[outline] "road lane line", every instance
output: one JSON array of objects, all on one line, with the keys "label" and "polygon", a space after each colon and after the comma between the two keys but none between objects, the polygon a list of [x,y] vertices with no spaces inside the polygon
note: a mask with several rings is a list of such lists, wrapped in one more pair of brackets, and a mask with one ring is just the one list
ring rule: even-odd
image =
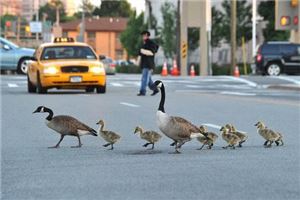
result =
[{"label": "road lane line", "polygon": [[17,84],[11,83],[6,84],[9,86],[7,87],[14,88],[19,87]]},{"label": "road lane line", "polygon": [[112,86],[117,87],[124,87],[124,85],[120,83],[110,83]]},{"label": "road lane line", "polygon": [[221,77],[225,77],[234,81],[241,82],[246,84],[252,87],[257,87],[258,84],[252,81],[250,81],[246,79],[236,77],[230,76],[223,76]]},{"label": "road lane line", "polygon": [[220,131],[221,126],[213,124],[208,123],[205,123],[201,125],[207,126],[212,128],[219,129]]},{"label": "road lane line", "polygon": [[230,95],[245,96],[256,96],[256,94],[252,93],[248,93],[238,92],[224,91],[219,93],[221,94]]},{"label": "road lane line", "polygon": [[274,76],[271,78],[275,78],[287,81],[291,82],[297,85],[300,85],[300,81],[293,79],[289,77],[283,76]]},{"label": "road lane line", "polygon": [[135,107],[136,108],[141,106],[139,105],[138,105],[126,102],[120,102],[121,105],[123,105],[131,107]]}]

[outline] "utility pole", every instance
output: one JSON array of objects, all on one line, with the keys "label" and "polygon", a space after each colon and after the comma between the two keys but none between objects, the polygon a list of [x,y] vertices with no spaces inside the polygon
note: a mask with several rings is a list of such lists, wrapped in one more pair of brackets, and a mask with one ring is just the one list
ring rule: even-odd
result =
[{"label": "utility pole", "polygon": [[[181,54],[181,41],[180,43],[181,39],[180,38],[181,34],[179,33],[181,33],[180,29],[181,31],[180,24],[180,0],[177,0],[177,12],[176,19],[177,17],[176,22],[176,39],[177,37],[176,42],[177,49],[176,52],[176,60],[179,65],[180,65],[181,62],[181,58],[180,60]],[[182,66],[178,66],[180,67]]]},{"label": "utility pole", "polygon": [[58,5],[56,5],[56,24],[57,28],[59,25],[60,17],[59,10],[60,6]]},{"label": "utility pole", "polygon": [[236,20],[237,4],[237,0],[231,0],[231,64],[230,73],[233,74],[235,66],[236,66]]},{"label": "utility pole", "polygon": [[252,58],[255,57],[256,51],[255,53],[256,47],[256,17],[257,7],[256,0],[253,0],[252,3]]},{"label": "utility pole", "polygon": [[[36,12],[36,22],[40,21],[39,20],[39,9],[37,9]],[[39,34],[40,33],[36,32],[36,41],[40,40],[39,39]]]},{"label": "utility pole", "polygon": [[80,42],[84,42],[85,25],[85,5],[83,1],[82,2],[82,17],[81,21],[80,34],[79,36]]},{"label": "utility pole", "polygon": [[20,41],[20,33],[21,19],[20,14],[18,14],[17,21],[17,41],[18,45]]}]

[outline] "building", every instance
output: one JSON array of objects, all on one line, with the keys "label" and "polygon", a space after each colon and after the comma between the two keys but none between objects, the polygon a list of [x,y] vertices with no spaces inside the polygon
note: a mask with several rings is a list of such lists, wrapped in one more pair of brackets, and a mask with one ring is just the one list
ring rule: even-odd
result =
[{"label": "building", "polygon": [[36,14],[39,8],[40,7],[44,5],[49,1],[47,0],[22,0],[21,5],[21,10],[22,15],[27,21],[31,21],[34,15],[35,14]]},{"label": "building", "polygon": [[[120,36],[121,32],[125,30],[127,25],[127,18],[112,18],[106,17],[108,18],[89,18],[85,20],[85,42],[92,46],[98,55],[104,55],[110,57],[115,60],[122,59],[126,59],[127,54],[125,50],[122,46],[120,40]],[[62,28],[64,38],[65,37],[71,37],[76,38],[79,36],[81,19],[69,22],[63,23],[60,24]]]},{"label": "building", "polygon": [[7,14],[13,15],[17,16],[15,15],[20,15],[21,13],[21,8],[20,3],[21,5],[21,0],[1,0],[0,3],[0,16]]}]

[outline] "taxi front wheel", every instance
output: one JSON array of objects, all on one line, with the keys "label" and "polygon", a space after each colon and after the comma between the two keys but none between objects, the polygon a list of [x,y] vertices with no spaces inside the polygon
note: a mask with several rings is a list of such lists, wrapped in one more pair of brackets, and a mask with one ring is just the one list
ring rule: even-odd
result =
[{"label": "taxi front wheel", "polygon": [[37,87],[37,93],[42,94],[43,94],[47,93],[47,89],[43,87],[42,86],[39,73],[37,73],[37,84],[36,89]]},{"label": "taxi front wheel", "polygon": [[96,92],[99,93],[105,93],[106,91],[106,85],[102,86],[100,86],[96,87]]}]

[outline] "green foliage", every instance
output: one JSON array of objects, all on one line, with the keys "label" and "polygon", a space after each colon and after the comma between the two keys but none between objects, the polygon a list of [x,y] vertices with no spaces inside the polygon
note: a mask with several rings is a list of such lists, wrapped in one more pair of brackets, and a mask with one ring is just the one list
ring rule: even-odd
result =
[{"label": "green foliage", "polygon": [[91,17],[93,13],[93,12],[95,9],[94,5],[89,1],[91,0],[82,0],[81,7],[80,5],[81,10],[84,10],[86,16]]},{"label": "green foliage", "polygon": [[136,12],[134,12],[129,19],[126,30],[121,33],[120,40],[123,46],[126,50],[128,54],[128,56],[136,57],[139,53],[139,49],[141,45],[142,41],[140,34],[142,31],[146,29],[146,27],[143,22],[144,18],[144,16],[142,12],[139,16],[136,16]]},{"label": "green foliage", "polygon": [[130,17],[133,13],[133,11],[130,4],[126,1],[128,0],[117,0],[109,1],[105,0],[107,1],[102,1],[100,8],[98,7],[94,10],[93,15],[97,15],[101,17]]},{"label": "green foliage", "polygon": [[170,2],[166,2],[162,5],[161,10],[163,21],[163,27],[160,28],[160,31],[161,45],[163,49],[164,53],[167,58],[173,58],[176,52],[176,18],[177,12],[173,5],[174,4],[168,3]]},{"label": "green foliage", "polygon": [[[39,8],[39,19],[41,20],[44,14],[46,16],[46,20],[48,21],[52,21],[50,22],[53,23],[56,21],[56,9],[57,5],[59,7],[60,21],[61,22],[66,22],[68,19],[67,15],[66,17],[66,12],[65,12],[63,3],[59,0],[54,0],[49,3],[49,2]],[[35,15],[34,15],[32,20],[35,20]],[[71,18],[70,20],[72,20]]]},{"label": "green foliage", "polygon": [[267,26],[266,27],[263,31],[263,34],[266,41],[284,41],[289,39],[290,33],[289,31],[281,31],[275,30],[275,2],[274,0],[271,0],[267,1],[262,1],[258,7],[258,12],[264,19],[264,20],[268,22]]},{"label": "green foliage", "polygon": [[[237,1],[237,28],[236,26],[237,32],[237,45],[241,45],[242,41],[242,37],[244,36],[246,42],[252,39],[252,24],[251,20],[252,16],[251,9],[252,11],[251,5],[245,0],[240,0],[242,1]],[[231,10],[231,1],[227,0],[226,0],[222,2],[222,6],[224,10],[224,12],[220,12],[219,21],[220,19],[222,24],[220,28],[217,32],[222,35],[225,40],[225,41],[230,42],[231,34],[231,26],[230,22]]]},{"label": "green foliage", "polygon": [[218,10],[213,6],[212,9],[212,18],[211,41],[211,45],[214,47],[218,47],[220,43],[220,42],[223,38],[223,26],[222,28],[223,21],[223,17],[220,11]]}]

